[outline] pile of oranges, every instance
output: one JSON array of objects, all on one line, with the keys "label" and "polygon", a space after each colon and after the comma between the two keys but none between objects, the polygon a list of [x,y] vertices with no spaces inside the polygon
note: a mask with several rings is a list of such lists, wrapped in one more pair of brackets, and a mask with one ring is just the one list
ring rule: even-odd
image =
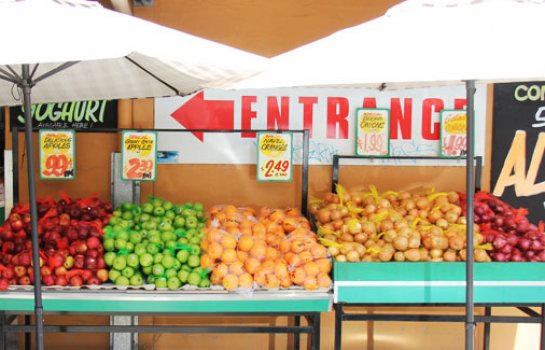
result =
[{"label": "pile of oranges", "polygon": [[212,207],[209,212],[209,218],[206,229],[206,236],[201,242],[201,247],[205,253],[201,256],[201,267],[212,270],[210,280],[213,285],[221,285],[228,290],[245,290],[255,288],[274,289],[301,286],[308,290],[315,290],[319,288],[329,288],[332,282],[329,276],[331,269],[331,262],[326,248],[319,243],[316,236],[311,230],[308,220],[296,208],[282,209],[261,208],[258,213],[251,208],[240,208],[230,205]]}]

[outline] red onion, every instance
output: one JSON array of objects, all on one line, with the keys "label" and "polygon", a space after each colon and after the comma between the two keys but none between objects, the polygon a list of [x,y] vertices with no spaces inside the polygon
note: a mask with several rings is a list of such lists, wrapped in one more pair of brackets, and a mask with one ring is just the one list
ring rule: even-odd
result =
[{"label": "red onion", "polygon": [[517,245],[522,251],[526,251],[530,248],[531,244],[531,242],[529,239],[525,238],[520,238],[517,244]]}]

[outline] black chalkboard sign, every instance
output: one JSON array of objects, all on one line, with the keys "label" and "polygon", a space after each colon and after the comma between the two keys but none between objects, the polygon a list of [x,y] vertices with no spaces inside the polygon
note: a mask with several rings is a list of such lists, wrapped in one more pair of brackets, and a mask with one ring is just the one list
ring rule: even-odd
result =
[{"label": "black chalkboard sign", "polygon": [[541,220],[545,221],[545,161],[543,161],[545,148],[545,82],[526,82],[522,83],[494,84],[493,124],[492,173],[491,188],[494,194],[514,207],[523,207],[529,210],[529,218],[531,222],[536,224]]},{"label": "black chalkboard sign", "polygon": [[[32,113],[33,127],[48,129],[62,128],[81,129],[90,129],[113,128],[117,128],[118,113],[117,100],[96,100],[92,101],[85,101],[39,104],[32,104]],[[24,118],[22,106],[10,108],[10,124],[12,127],[17,126],[24,126]]]}]

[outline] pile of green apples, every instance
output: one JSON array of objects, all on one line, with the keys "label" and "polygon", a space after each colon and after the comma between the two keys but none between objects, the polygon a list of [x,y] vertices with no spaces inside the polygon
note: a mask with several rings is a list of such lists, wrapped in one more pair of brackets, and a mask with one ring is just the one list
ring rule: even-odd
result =
[{"label": "pile of green apples", "polygon": [[140,205],[125,203],[115,210],[107,225],[103,230],[103,243],[105,251],[104,260],[109,269],[109,279],[118,286],[141,286],[145,284],[154,284],[156,289],[164,289],[175,290],[187,284],[202,288],[207,288],[211,285],[208,276],[209,271],[200,267],[201,250],[200,243],[204,235],[203,229],[206,221],[203,205],[199,203],[187,203],[176,205],[169,201],[150,196],[146,202]]}]

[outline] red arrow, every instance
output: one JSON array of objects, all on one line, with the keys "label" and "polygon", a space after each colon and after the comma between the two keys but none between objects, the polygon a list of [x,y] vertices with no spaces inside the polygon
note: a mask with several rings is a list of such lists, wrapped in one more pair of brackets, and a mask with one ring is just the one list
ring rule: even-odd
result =
[{"label": "red arrow", "polygon": [[[204,92],[200,91],[170,115],[186,129],[226,130],[234,130],[234,101],[222,100],[204,100]],[[201,142],[204,141],[203,132],[192,132],[194,136],[198,138]]]}]

